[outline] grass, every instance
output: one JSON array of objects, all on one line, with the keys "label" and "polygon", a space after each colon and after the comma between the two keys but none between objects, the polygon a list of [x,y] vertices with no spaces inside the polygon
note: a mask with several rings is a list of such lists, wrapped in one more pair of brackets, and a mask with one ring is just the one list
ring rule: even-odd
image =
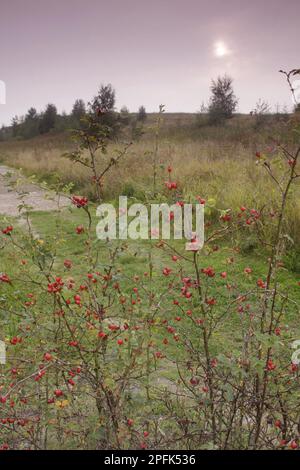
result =
[{"label": "grass", "polygon": [[[286,118],[273,116],[267,119],[257,131],[254,116],[237,116],[221,127],[197,125],[195,115],[183,114],[167,114],[162,125],[157,159],[158,169],[158,189],[162,191],[167,177],[166,166],[171,165],[173,169],[172,179],[177,181],[184,198],[193,202],[198,195],[206,199],[213,198],[216,202],[217,207],[237,209],[241,204],[259,209],[267,205],[276,209],[276,187],[262,167],[255,164],[255,153],[260,150],[270,160],[276,151],[273,141],[288,142],[292,149],[296,136],[290,130],[290,123]],[[64,184],[74,183],[73,191],[94,198],[95,192],[88,169],[72,162],[63,157],[63,153],[74,147],[66,133],[55,136],[51,135],[22,142],[0,142],[0,162],[20,168],[28,175],[36,174],[39,180],[52,185],[60,179]],[[156,116],[150,115],[145,128],[145,134],[133,144],[127,155],[117,166],[112,168],[103,181],[103,195],[106,200],[112,200],[123,194],[143,201],[148,199],[153,187],[153,155],[155,144],[153,137],[153,126]],[[300,245],[300,185],[297,184],[288,208],[288,222],[287,231],[296,244]],[[121,144],[111,144],[107,155],[98,155],[99,167],[103,168]]]},{"label": "grass", "polygon": [[[35,235],[42,248],[43,253],[54,252],[55,256],[53,274],[65,278],[72,278],[80,282],[89,271],[86,254],[85,235],[77,235],[75,229],[77,225],[86,225],[86,217],[83,211],[71,207],[60,212],[31,212],[30,218]],[[204,249],[200,254],[200,267],[214,266],[216,273],[227,271],[228,277],[225,281],[217,274],[214,282],[214,288],[212,292],[221,304],[223,297],[224,305],[228,295],[226,284],[239,285],[240,292],[252,292],[258,278],[265,278],[267,269],[267,256],[263,251],[257,250],[249,254],[238,253],[228,239],[228,243],[223,243],[218,251],[207,253]],[[130,297],[132,290],[133,280],[136,275],[143,279],[144,274],[149,268],[149,253],[151,252],[153,267],[153,291],[161,292],[163,280],[162,269],[166,266],[176,269],[170,254],[156,248],[152,241],[128,241],[122,246],[117,262],[118,268],[122,277],[122,291]],[[296,303],[299,298],[299,276],[283,267],[279,273],[279,282],[283,291],[288,292],[291,302],[287,304],[283,320],[298,331],[298,311]],[[216,346],[216,354],[228,350],[229,345],[236,347],[234,331],[238,329],[241,320],[238,312],[231,314],[230,321],[225,324],[218,336],[218,346]],[[18,267],[20,260],[13,249],[3,250],[1,262],[1,270],[9,272],[12,278],[14,274],[14,267]],[[107,243],[94,238],[93,245],[93,251],[101,254],[95,269],[101,271],[108,265],[107,248]],[[172,299],[166,302],[165,313],[167,319],[178,326],[174,319],[178,314],[182,315],[178,307],[173,305]],[[191,265],[183,259],[179,261],[186,275],[194,276]],[[17,220],[9,220],[16,228],[14,237],[19,238],[22,234],[24,227],[18,227]],[[161,345],[165,332],[158,327],[156,342]],[[65,270],[64,263],[66,259],[71,260],[73,265],[71,272]],[[173,246],[178,250],[182,250],[184,241],[172,241]],[[252,267],[253,273],[249,276],[245,275],[243,270],[247,267]],[[95,214],[95,209],[92,209],[94,230],[97,221]],[[180,348],[174,343],[174,351],[180,355]],[[110,242],[111,249],[120,242]],[[191,304],[182,305],[184,309],[190,308]],[[255,314],[255,305],[252,306]]]},{"label": "grass", "polygon": [[[247,116],[239,116],[229,121],[226,126],[218,128],[205,126],[203,122],[195,126],[195,116],[186,114],[165,115],[157,156],[159,189],[163,198],[164,182],[167,178],[166,166],[172,165],[172,180],[177,181],[184,199],[193,203],[198,195],[214,202],[215,206],[222,209],[231,208],[235,210],[243,205],[260,209],[266,205],[276,210],[277,196],[273,182],[261,166],[255,164],[255,151],[263,151],[268,159],[274,152],[268,148],[272,140],[269,136],[289,141],[293,146],[293,137],[288,131],[288,123],[274,118],[267,120],[257,135],[254,118]],[[94,192],[87,170],[62,157],[62,153],[72,148],[72,144],[65,134],[57,136],[50,135],[24,142],[0,142],[0,158],[3,163],[16,167],[21,167],[26,174],[36,174],[38,178],[52,184],[59,178],[65,183],[74,183],[74,190],[92,197]],[[72,277],[79,278],[88,271],[86,253],[85,238],[75,234],[75,226],[87,224],[83,211],[72,208],[59,213],[34,212],[30,214],[34,231],[41,240],[41,250],[45,258],[54,248],[55,258],[54,268],[57,275],[68,276],[62,261],[69,259],[73,261]],[[109,173],[104,182],[104,196],[106,200],[115,200],[120,193],[141,201],[147,201],[151,194],[153,182],[153,172],[152,168],[155,143],[151,129],[156,119],[156,115],[149,115],[145,135],[133,145],[127,157]],[[267,267],[265,254],[255,239],[239,239],[243,250],[238,254],[230,240],[208,256],[205,252],[200,254],[201,266],[213,265],[216,271],[228,271],[228,282],[239,285],[242,291],[246,292],[252,289],[256,279],[265,277]],[[134,275],[141,276],[148,270],[149,250],[153,257],[153,289],[160,292],[162,279],[161,273],[164,266],[173,266],[169,256],[160,250],[152,250],[150,242],[129,241],[119,254],[118,265],[128,283],[122,287],[129,296]],[[287,209],[287,232],[295,242],[289,251],[289,267],[296,265],[294,252],[300,244],[300,188],[298,184],[295,189]],[[278,276],[282,287],[296,303],[299,298],[298,274],[283,267]],[[240,317],[236,312],[225,325],[219,340],[220,350],[231,344],[233,348],[235,340],[232,334],[239,325]],[[16,253],[5,251],[1,260],[2,269],[13,273]],[[108,261],[104,248],[105,242],[94,241],[93,250],[101,253],[97,268],[101,271]],[[284,319],[297,328],[297,309],[292,302],[287,305]],[[220,300],[226,297],[225,281],[216,276],[215,293]],[[110,146],[108,155],[99,157],[99,165],[104,164],[101,159],[108,160],[120,144]],[[170,320],[176,316],[174,307],[170,301],[165,313]],[[242,275],[244,268],[250,266],[253,270],[253,276]],[[269,223],[265,237],[271,237],[272,228]],[[161,343],[163,333],[159,329],[157,342]],[[234,264],[228,265],[226,259],[234,257]],[[210,217],[218,217],[218,213],[212,209]],[[182,260],[183,269],[190,270],[189,266]],[[175,242],[175,246],[180,248],[180,242]],[[25,228],[18,228],[19,235]]]},{"label": "grass", "polygon": [[[164,432],[171,433],[173,429],[172,421],[161,419],[166,414],[163,396],[169,401],[180,393],[176,400],[176,412],[185,417],[184,410],[194,407],[190,394],[183,394],[184,399],[180,398],[183,387],[178,378],[177,363],[188,379],[191,372],[186,370],[186,359],[185,342],[192,343],[201,354],[203,350],[200,332],[186,315],[173,304],[172,298],[165,298],[157,317],[157,324],[150,330],[154,351],[159,351],[166,356],[157,362],[151,371],[147,380],[132,381],[128,395],[128,416],[136,416],[135,425],[141,420],[143,428],[145,416],[152,422],[159,421]],[[51,252],[55,253],[53,275],[62,276],[64,280],[72,278],[79,283],[91,269],[86,256],[86,234],[78,235],[74,229],[79,225],[86,226],[87,220],[85,212],[72,207],[58,212],[31,212],[29,216],[36,239],[36,243],[41,247],[40,253],[44,255]],[[235,243],[228,239],[220,245],[219,250],[210,252],[205,249],[199,253],[200,267],[213,266],[216,272],[212,294],[217,298],[220,305],[230,295],[225,284],[239,285],[239,292],[247,292],[255,289],[256,279],[265,277],[267,266],[267,254],[262,250],[255,250],[250,253],[237,252]],[[163,279],[162,270],[165,266],[176,267],[181,264],[184,274],[194,277],[191,264],[182,259],[174,264],[169,253],[157,248],[149,241],[129,241],[123,244],[117,261],[123,293],[130,297],[135,276],[142,278],[149,267],[149,255],[151,251],[153,266],[152,288],[154,292],[162,292],[164,284],[168,284],[173,278]],[[1,271],[8,272],[13,280],[12,293],[0,293],[0,305],[12,305],[12,312],[0,310],[0,314],[6,335],[13,336],[18,334],[17,321],[20,311],[23,316],[23,327],[30,323],[30,309],[28,313],[22,306],[28,295],[28,289],[34,292],[34,284],[20,284],[14,274],[19,272],[20,256],[26,256],[9,246],[1,253]],[[248,313],[241,314],[234,310],[229,313],[225,322],[217,330],[211,343],[211,356],[218,359],[219,367],[227,367],[228,357],[240,358],[243,350],[243,331],[247,330]],[[279,274],[279,282],[283,291],[288,292],[291,302],[287,303],[281,322],[283,331],[280,340],[285,347],[285,353],[289,358],[292,352],[284,333],[285,328],[293,328],[297,340],[300,335],[297,305],[293,304],[299,299],[299,277],[283,267]],[[72,429],[92,429],[88,443],[89,448],[95,448],[101,429],[94,404],[88,395],[81,392],[84,398],[78,420],[70,419]],[[93,252],[99,251],[101,255],[93,272],[97,270],[102,272],[109,262],[107,254],[108,243],[93,238]],[[43,324],[47,327],[47,319],[52,308],[50,295],[45,293],[37,300],[36,311],[45,319]],[[26,230],[24,225],[18,225],[18,220],[0,218],[0,226],[10,223],[14,226],[13,236],[16,240],[24,242],[23,236]],[[109,366],[125,360],[124,354],[116,346],[112,348]],[[27,253],[27,265],[23,268],[29,279],[39,281],[39,276],[35,274],[30,257]],[[182,339],[179,343],[167,332],[161,320],[167,320],[169,325],[173,326]],[[181,299],[177,290],[177,296],[184,311],[188,308],[193,308],[193,299],[186,301]],[[71,271],[65,270],[64,259],[69,259],[74,263]],[[170,242],[179,252],[183,247],[183,240]],[[94,237],[96,223],[95,206],[91,205]],[[30,359],[34,361],[41,360],[37,345],[37,354],[34,350]],[[251,310],[255,315],[255,296],[250,297]],[[138,305],[134,320],[139,322],[139,314],[145,315],[143,307],[139,313]],[[250,276],[244,274],[244,269],[250,266],[254,272]],[[68,423],[68,412],[72,417],[68,407],[64,413],[64,424]],[[145,400],[148,382],[151,386],[149,399]],[[218,273],[227,271],[228,276],[225,281]],[[11,302],[6,302],[6,295],[11,295]],[[111,249],[119,242],[110,242]],[[133,334],[129,340],[138,342]],[[109,368],[110,376],[107,383],[114,377]],[[76,291],[64,294],[72,297]],[[175,319],[179,314],[182,318],[180,322]],[[47,337],[47,348],[52,349]],[[163,343],[167,337],[169,342],[167,346]],[[226,392],[230,400],[230,387]],[[194,313],[196,318],[198,314],[195,307]]]}]

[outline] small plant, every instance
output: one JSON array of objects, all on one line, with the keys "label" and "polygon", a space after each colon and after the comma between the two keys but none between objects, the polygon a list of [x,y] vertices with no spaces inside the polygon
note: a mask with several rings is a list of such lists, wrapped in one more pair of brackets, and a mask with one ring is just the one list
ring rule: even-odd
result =
[{"label": "small plant", "polygon": [[81,120],[82,124],[81,128],[73,131],[73,138],[77,146],[76,151],[64,153],[64,157],[89,169],[91,173],[91,183],[95,188],[95,199],[100,203],[102,200],[102,195],[103,179],[112,167],[116,166],[121,159],[125,156],[131,143],[125,145],[123,149],[116,151],[115,157],[111,157],[108,161],[105,158],[109,144],[114,135],[115,129],[109,125],[106,119],[106,111],[101,109],[95,114],[89,113]]}]

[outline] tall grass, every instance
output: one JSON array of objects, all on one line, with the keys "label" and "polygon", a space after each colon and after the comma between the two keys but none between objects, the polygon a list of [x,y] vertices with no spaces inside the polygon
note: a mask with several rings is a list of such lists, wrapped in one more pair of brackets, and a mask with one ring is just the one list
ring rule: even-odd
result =
[{"label": "tall grass", "polygon": [[[256,163],[255,151],[270,151],[271,137],[278,139],[283,136],[285,141],[290,140],[293,146],[293,138],[288,129],[288,123],[275,119],[256,135],[254,122],[247,116],[236,118],[223,128],[197,127],[188,115],[171,115],[166,118],[165,124],[161,131],[162,135],[158,153],[159,180],[162,192],[167,178],[166,166],[172,165],[172,179],[177,181],[186,199],[193,200],[198,196],[215,199],[218,207],[225,209],[229,208],[236,209],[243,205],[260,209],[275,206],[275,192],[274,183]],[[49,136],[24,142],[0,143],[0,159],[5,164],[23,169],[26,174],[37,174],[40,179],[50,183],[58,176],[66,183],[74,182],[76,191],[91,197],[95,191],[87,169],[64,158],[61,154],[72,148],[72,143],[65,134],[55,136]],[[105,198],[109,200],[116,198],[121,193],[143,200],[146,193],[152,189],[152,154],[154,147],[153,137],[150,130],[154,117],[149,117],[147,125],[149,129],[141,139],[132,146],[127,156],[107,174],[103,188]],[[289,232],[296,243],[300,244],[300,188],[298,184],[289,205],[288,210],[288,226]],[[108,161],[121,144],[110,146],[109,153],[99,159],[101,166],[101,158]],[[240,135],[248,137],[240,140]]]}]

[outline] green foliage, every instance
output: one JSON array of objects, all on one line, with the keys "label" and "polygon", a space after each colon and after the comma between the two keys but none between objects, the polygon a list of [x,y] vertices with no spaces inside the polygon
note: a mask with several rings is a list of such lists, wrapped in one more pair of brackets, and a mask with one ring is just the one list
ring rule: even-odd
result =
[{"label": "green foliage", "polygon": [[129,110],[126,106],[123,106],[120,110],[120,120],[122,125],[126,126],[130,124],[131,118]]},{"label": "green foliage", "polygon": [[146,108],[142,105],[143,106],[140,106],[138,111],[137,118],[138,121],[144,122],[147,118]]},{"label": "green foliage", "polygon": [[115,107],[115,91],[110,83],[106,85],[101,85],[99,89],[98,93],[89,104],[91,111],[95,114],[113,112]]},{"label": "green foliage", "polygon": [[84,117],[86,114],[86,107],[84,101],[81,99],[77,99],[74,104],[72,109],[71,116],[72,125],[69,127],[76,128],[77,128],[81,126],[81,122]]},{"label": "green foliage", "polygon": [[238,101],[234,94],[232,86],[232,78],[225,75],[224,77],[218,77],[216,81],[212,81],[211,89],[212,95],[208,108],[209,118],[211,124],[219,124],[223,123],[226,119],[230,119],[236,109]]},{"label": "green foliage", "polygon": [[289,249],[284,259],[286,267],[293,272],[300,274],[300,251],[299,247],[295,247]]},{"label": "green foliage", "polygon": [[48,104],[46,108],[44,113],[42,114],[39,125],[39,130],[41,134],[44,134],[55,128],[55,126],[57,118],[57,110],[56,106],[52,104]]},{"label": "green foliage", "polygon": [[248,236],[245,234],[242,238],[239,245],[242,254],[250,254],[254,252],[259,246],[259,243],[255,234]]}]

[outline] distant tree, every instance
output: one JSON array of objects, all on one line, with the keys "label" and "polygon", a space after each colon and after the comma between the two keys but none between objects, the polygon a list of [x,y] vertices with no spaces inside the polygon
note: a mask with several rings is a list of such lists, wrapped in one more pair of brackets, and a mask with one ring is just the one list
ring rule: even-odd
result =
[{"label": "distant tree", "polygon": [[6,136],[6,129],[4,125],[3,124],[0,130],[0,142],[4,141]]},{"label": "distant tree", "polygon": [[103,134],[108,138],[112,139],[116,138],[120,130],[120,123],[119,115],[115,111],[115,91],[110,83],[106,85],[101,85],[97,95],[93,99],[89,104],[89,111],[94,118],[97,122],[97,123],[102,125],[102,130]]},{"label": "distant tree", "polygon": [[255,115],[261,115],[270,114],[271,110],[271,107],[267,101],[260,99],[259,99],[254,108],[253,113]]},{"label": "distant tree", "polygon": [[234,112],[236,109],[238,102],[233,90],[232,83],[233,82],[232,78],[225,75],[222,77],[218,77],[216,81],[212,80],[211,90],[212,94],[209,105],[208,110],[210,122],[215,124],[219,124],[232,117]]},{"label": "distant tree", "polygon": [[197,127],[204,127],[208,125],[209,124],[208,111],[208,106],[203,102],[202,101],[200,108],[200,109],[196,114],[196,119],[195,119]]},{"label": "distant tree", "polygon": [[52,104],[48,104],[45,111],[42,115],[39,127],[39,130],[41,134],[47,133],[51,130],[55,128],[55,126],[57,119],[57,110],[56,106]]},{"label": "distant tree", "polygon": [[89,103],[90,108],[93,113],[98,114],[104,113],[113,112],[115,107],[115,91],[111,84],[101,85],[97,95],[93,99],[91,103]]},{"label": "distant tree", "polygon": [[120,116],[121,124],[126,125],[128,125],[130,122],[130,114],[129,109],[125,106],[123,106],[120,110]]},{"label": "distant tree", "polygon": [[207,114],[208,112],[208,108],[206,104],[202,101],[200,108],[199,114],[200,113],[201,114]]},{"label": "distant tree", "polygon": [[32,107],[28,110],[28,111],[25,117],[25,121],[30,121],[39,119],[38,118],[38,114],[36,109]]},{"label": "distant tree", "polygon": [[61,114],[57,115],[55,123],[55,130],[56,132],[60,132],[69,131],[69,130],[79,126],[80,123],[71,116],[73,115],[68,115],[64,110]]},{"label": "distant tree", "polygon": [[14,116],[12,119],[11,123],[12,133],[12,137],[15,138],[18,136],[19,132],[20,121],[18,116]]},{"label": "distant tree", "polygon": [[146,108],[142,105],[143,106],[140,106],[138,111],[137,118],[138,121],[142,121],[142,122],[146,120],[147,118]]},{"label": "distant tree", "polygon": [[255,129],[259,129],[259,127],[264,125],[265,123],[269,121],[269,116],[271,113],[271,107],[268,102],[262,99],[259,99],[255,106],[254,110],[252,111],[252,115],[255,116],[255,126],[254,124]]},{"label": "distant tree", "polygon": [[28,110],[23,123],[21,127],[21,134],[24,139],[32,138],[33,137],[39,134],[39,116],[36,109],[32,107]]},{"label": "distant tree", "polygon": [[84,101],[81,99],[77,99],[74,104],[72,109],[71,116],[77,120],[80,121],[80,120],[86,113],[86,107]]}]

